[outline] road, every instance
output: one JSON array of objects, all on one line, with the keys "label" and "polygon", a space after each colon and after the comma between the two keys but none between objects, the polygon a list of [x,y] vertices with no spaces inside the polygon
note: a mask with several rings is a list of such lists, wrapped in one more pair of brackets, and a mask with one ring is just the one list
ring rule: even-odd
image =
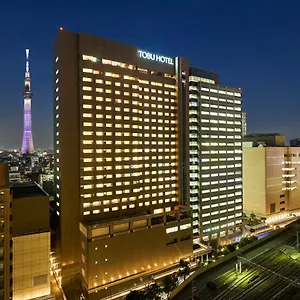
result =
[{"label": "road", "polygon": [[[272,300],[287,299],[291,300],[295,294],[300,293],[300,262],[300,255],[299,250],[296,246],[296,236],[294,232],[289,230],[281,233],[278,237],[242,255],[239,259],[242,264],[242,272],[238,273],[235,269],[237,258],[227,262],[222,265],[200,275],[179,294],[174,298],[177,300],[187,300],[191,299],[192,287],[194,296],[202,300],[235,300],[239,299],[254,300],[264,299]],[[216,289],[212,291],[208,289],[206,285],[208,281],[212,281],[216,284]],[[300,299],[299,295],[294,299]]]}]

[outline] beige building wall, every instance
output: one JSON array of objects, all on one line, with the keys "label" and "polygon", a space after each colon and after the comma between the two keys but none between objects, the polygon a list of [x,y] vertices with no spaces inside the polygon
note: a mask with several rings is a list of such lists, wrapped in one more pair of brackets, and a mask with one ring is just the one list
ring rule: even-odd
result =
[{"label": "beige building wall", "polygon": [[247,215],[252,212],[259,216],[267,216],[280,213],[293,213],[293,211],[300,209],[300,192],[297,179],[300,175],[300,171],[299,167],[300,161],[300,148],[296,147],[246,147],[244,143],[243,152],[243,162],[244,202],[244,211]]},{"label": "beige building wall", "polygon": [[266,215],[266,171],[265,167],[266,163],[266,148],[262,147],[252,148],[254,147],[243,147],[243,203],[244,211],[247,215],[252,212],[259,215]]},{"label": "beige building wall", "polygon": [[26,300],[50,294],[50,278],[49,274],[50,266],[50,233],[48,232],[42,233],[31,234],[15,237],[13,237],[13,300]]},{"label": "beige building wall", "polygon": [[264,215],[269,215],[273,213],[277,213],[288,209],[288,197],[287,192],[283,190],[284,186],[283,187],[284,175],[284,167],[283,163],[285,159],[284,155],[287,151],[287,147],[266,147],[266,188],[267,192],[266,203],[266,214]]},{"label": "beige building wall", "polygon": [[285,167],[289,169],[290,170],[285,172],[291,175],[292,175],[289,179],[291,183],[287,186],[289,187],[288,194],[288,210],[291,211],[296,210],[300,208],[300,188],[299,184],[300,172],[300,147],[288,147],[286,148],[290,150],[286,153],[285,161],[286,161]]}]

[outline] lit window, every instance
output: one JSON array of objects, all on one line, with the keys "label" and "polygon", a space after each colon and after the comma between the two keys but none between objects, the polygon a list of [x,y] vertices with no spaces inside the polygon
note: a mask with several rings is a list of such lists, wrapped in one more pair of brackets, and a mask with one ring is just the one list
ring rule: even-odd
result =
[{"label": "lit window", "polygon": [[84,67],[82,71],[85,73],[93,73],[93,70],[91,69],[85,68]]},{"label": "lit window", "polygon": [[176,227],[171,227],[166,229],[166,233],[168,234],[171,233],[179,231],[178,230],[178,226],[174,226]]},{"label": "lit window", "polygon": [[92,87],[84,86],[81,88],[85,91],[91,91],[92,89]]}]

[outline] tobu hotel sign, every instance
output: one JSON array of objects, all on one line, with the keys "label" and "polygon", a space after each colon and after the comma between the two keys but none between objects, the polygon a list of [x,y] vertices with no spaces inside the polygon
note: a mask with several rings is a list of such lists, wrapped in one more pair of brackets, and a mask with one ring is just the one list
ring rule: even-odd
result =
[{"label": "tobu hotel sign", "polygon": [[168,57],[143,51],[139,50],[138,51],[138,56],[141,58],[156,61],[162,63],[168,64],[170,65],[174,65],[173,58]]}]

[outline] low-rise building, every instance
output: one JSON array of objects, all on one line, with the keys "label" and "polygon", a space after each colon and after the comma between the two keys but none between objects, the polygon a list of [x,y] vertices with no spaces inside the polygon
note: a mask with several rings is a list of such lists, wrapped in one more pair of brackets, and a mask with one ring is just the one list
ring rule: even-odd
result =
[{"label": "low-rise building", "polygon": [[300,170],[298,167],[300,163],[300,147],[252,147],[251,143],[243,143],[243,195],[244,213],[249,214],[253,213],[260,217],[267,217],[268,220],[276,220],[276,218],[284,218],[300,212],[300,192],[298,178],[300,174]]},{"label": "low-rise building", "polygon": [[9,183],[9,173],[7,164],[0,163],[0,216],[1,224],[0,229],[1,233],[0,242],[0,299],[8,300],[53,299],[51,294],[50,275],[50,236],[49,213],[49,196],[37,184],[31,183],[17,183],[11,187]]}]

